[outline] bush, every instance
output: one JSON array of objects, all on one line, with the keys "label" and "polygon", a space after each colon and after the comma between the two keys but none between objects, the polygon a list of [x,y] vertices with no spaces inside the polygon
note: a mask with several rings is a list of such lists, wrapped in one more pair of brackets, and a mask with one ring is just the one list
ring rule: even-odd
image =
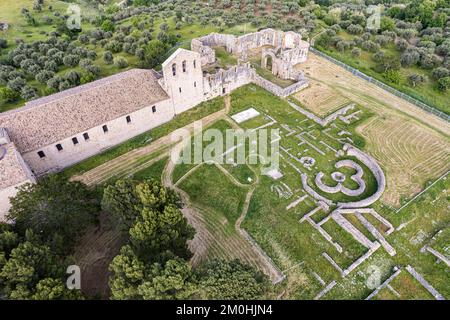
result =
[{"label": "bush", "polygon": [[122,58],[118,58],[120,59],[117,59],[116,64],[120,69],[122,69],[128,67],[128,63],[126,59]]},{"label": "bush", "polygon": [[401,79],[400,73],[396,70],[389,70],[383,73],[383,77],[388,81],[395,84],[399,84]]},{"label": "bush", "polygon": [[70,67],[74,67],[78,65],[80,58],[76,55],[69,54],[64,57],[63,60],[64,65]]},{"label": "bush", "polygon": [[8,102],[12,102],[16,101],[19,97],[19,96],[18,92],[11,89],[7,87],[0,87],[0,99],[5,101]]},{"label": "bush", "polygon": [[439,79],[438,84],[438,86],[440,90],[445,92],[446,91],[450,88],[450,77],[448,76],[446,77],[442,77],[444,78]]},{"label": "bush", "polygon": [[0,38],[0,48],[7,48],[8,46],[7,40],[5,39]]},{"label": "bush", "polygon": [[39,97],[37,93],[36,89],[28,85],[27,85],[23,87],[21,91],[21,97],[26,101],[35,99]]},{"label": "bush", "polygon": [[437,67],[439,68],[435,68],[432,72],[432,77],[437,80],[441,79],[442,78],[450,76],[450,71],[448,69],[441,67]]},{"label": "bush", "polygon": [[113,54],[109,51],[105,51],[105,52],[103,56],[103,60],[108,64],[112,64],[113,62]]},{"label": "bush", "polygon": [[403,39],[399,39],[396,43],[396,46],[397,50],[402,51],[406,50],[409,46],[409,42],[407,40]]},{"label": "bush", "polygon": [[35,75],[35,79],[40,82],[43,83],[47,83],[47,81],[51,79],[55,74],[53,71],[45,70],[44,70]]},{"label": "bush", "polygon": [[426,81],[426,79],[423,75],[417,74],[412,74],[408,77],[408,81],[411,86],[415,87],[422,84]]},{"label": "bush", "polygon": [[355,34],[354,35],[358,34],[362,34],[364,30],[362,26],[360,25],[359,25],[352,24],[347,27],[347,31],[351,34]]},{"label": "bush", "polygon": [[357,47],[353,48],[351,52],[352,56],[357,57],[359,57],[361,54],[361,49],[359,48],[355,48]]},{"label": "bush", "polygon": [[26,85],[26,80],[20,77],[16,77],[8,82],[7,86],[12,90],[17,91],[15,92],[20,92],[22,88]]}]

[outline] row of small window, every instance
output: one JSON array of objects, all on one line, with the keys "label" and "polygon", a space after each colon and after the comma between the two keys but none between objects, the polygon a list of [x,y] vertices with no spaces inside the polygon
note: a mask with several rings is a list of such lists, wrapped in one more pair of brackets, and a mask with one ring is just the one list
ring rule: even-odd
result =
[{"label": "row of small window", "polygon": [[[177,66],[175,62],[173,65],[172,63],[172,70],[173,76],[176,76],[177,68]],[[182,63],[182,69],[184,73],[187,71],[187,63],[188,62],[184,61]],[[193,67],[196,68],[196,60],[194,60],[193,63]]]},{"label": "row of small window", "polygon": [[[44,152],[45,151],[38,151],[37,153],[40,158],[45,158],[46,156]],[[87,132],[82,134],[85,141],[88,141],[90,138],[88,133]],[[63,148],[62,144],[56,144],[55,146],[58,151],[62,151],[64,149]],[[78,138],[77,137],[73,137],[72,139],[73,145],[75,145],[79,144]],[[106,133],[109,131],[108,127],[107,125],[103,125],[102,128],[103,132]],[[126,118],[125,118],[127,123],[131,123],[132,121],[131,116],[126,116]],[[156,106],[152,106],[152,112],[155,113],[156,111]]]}]

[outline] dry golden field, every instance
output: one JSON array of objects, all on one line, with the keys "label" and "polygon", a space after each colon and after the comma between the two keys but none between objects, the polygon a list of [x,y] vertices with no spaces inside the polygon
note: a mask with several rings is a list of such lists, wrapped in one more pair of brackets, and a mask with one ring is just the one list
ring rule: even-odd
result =
[{"label": "dry golden field", "polygon": [[309,87],[295,94],[294,97],[306,108],[320,117],[324,117],[342,107],[350,103],[350,100],[341,94],[335,89],[323,83],[311,79]]}]

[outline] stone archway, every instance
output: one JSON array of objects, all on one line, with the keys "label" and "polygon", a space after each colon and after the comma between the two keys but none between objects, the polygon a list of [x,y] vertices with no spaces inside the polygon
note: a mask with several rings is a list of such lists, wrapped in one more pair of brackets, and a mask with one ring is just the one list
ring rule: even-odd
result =
[{"label": "stone archway", "polygon": [[271,52],[267,52],[269,53],[263,54],[262,58],[262,62],[261,67],[265,69],[267,69],[273,72],[274,65],[275,59],[275,55]]}]

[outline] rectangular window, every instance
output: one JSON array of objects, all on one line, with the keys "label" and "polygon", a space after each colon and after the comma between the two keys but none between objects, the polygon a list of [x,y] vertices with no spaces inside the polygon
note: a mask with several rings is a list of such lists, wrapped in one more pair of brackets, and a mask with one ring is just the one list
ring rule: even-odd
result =
[{"label": "rectangular window", "polygon": [[179,91],[181,94],[182,90],[181,87],[179,87]]},{"label": "rectangular window", "polygon": [[226,88],[223,88],[223,94],[227,93],[226,92]]},{"label": "rectangular window", "polygon": [[193,67],[196,68],[196,60],[194,60],[193,63]]},{"label": "rectangular window", "polygon": [[196,82],[194,82],[194,87],[196,87]]},{"label": "rectangular window", "polygon": [[87,141],[90,139],[89,135],[87,132],[83,134],[84,140]]},{"label": "rectangular window", "polygon": [[183,61],[182,63],[182,67],[184,74],[186,71],[186,61]]},{"label": "rectangular window", "polygon": [[132,117],[128,116],[126,118],[127,123],[131,123],[131,118]]},{"label": "rectangular window", "polygon": [[57,144],[56,147],[56,148],[58,151],[62,151],[63,149],[62,145],[61,144]]},{"label": "rectangular window", "polygon": [[40,158],[45,158],[46,156],[44,152],[42,151],[38,151],[38,153],[37,153]]},{"label": "rectangular window", "polygon": [[73,139],[72,137],[72,141],[74,145],[77,145],[79,143],[77,138],[75,136]]},{"label": "rectangular window", "polygon": [[107,125],[104,125],[102,128],[104,133],[107,133],[108,131],[108,129]]},{"label": "rectangular window", "polygon": [[155,113],[156,111],[156,106],[152,106],[152,112]]}]

